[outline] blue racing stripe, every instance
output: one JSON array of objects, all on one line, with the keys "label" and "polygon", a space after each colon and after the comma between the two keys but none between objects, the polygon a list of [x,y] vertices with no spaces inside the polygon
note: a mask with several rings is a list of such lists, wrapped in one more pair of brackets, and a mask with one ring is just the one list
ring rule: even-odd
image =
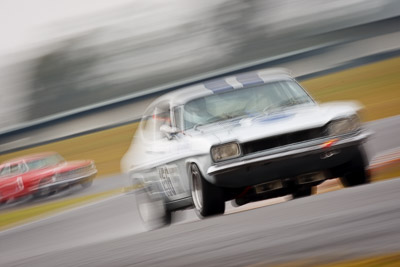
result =
[{"label": "blue racing stripe", "polygon": [[240,74],[236,76],[237,81],[241,83],[245,86],[260,84],[263,84],[264,82],[256,72],[252,72],[250,73]]},{"label": "blue racing stripe", "polygon": [[223,79],[215,79],[217,80],[213,80],[204,82],[204,86],[215,93],[219,93],[232,90],[235,89]]}]

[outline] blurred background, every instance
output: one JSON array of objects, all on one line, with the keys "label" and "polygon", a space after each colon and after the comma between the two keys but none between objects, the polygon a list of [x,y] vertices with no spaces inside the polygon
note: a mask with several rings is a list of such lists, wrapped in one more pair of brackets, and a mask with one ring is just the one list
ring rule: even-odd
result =
[{"label": "blurred background", "polygon": [[231,66],[313,47],[352,41],[398,30],[399,24],[393,23],[389,26],[378,28],[353,28],[360,25],[397,17],[400,12],[400,2],[396,0],[339,0],[335,1],[313,0],[285,0],[281,1],[263,0],[207,0],[201,1],[171,0],[131,1],[127,0],[109,1],[85,0],[81,1],[19,0],[7,0],[1,2],[0,17],[0,94],[0,128],[2,133],[12,130],[18,125],[70,111],[77,111],[81,108],[129,96],[135,93],[144,93],[150,89],[209,73]]},{"label": "blurred background", "polygon": [[[120,173],[119,161],[129,146],[143,111],[154,98],[168,91],[218,76],[268,67],[287,67],[316,99],[321,102],[347,99],[360,101],[366,108],[365,119],[371,121],[400,114],[399,74],[400,36],[400,2],[396,0],[339,0],[335,1],[313,0],[206,0],[202,1],[174,0],[133,1],[129,0],[107,1],[84,0],[62,1],[38,0],[34,2],[27,0],[6,0],[1,2],[0,15],[0,127],[0,161],[36,152],[57,151],[68,160],[87,158],[96,160],[100,176]],[[379,152],[375,145],[371,148],[370,155]]]}]

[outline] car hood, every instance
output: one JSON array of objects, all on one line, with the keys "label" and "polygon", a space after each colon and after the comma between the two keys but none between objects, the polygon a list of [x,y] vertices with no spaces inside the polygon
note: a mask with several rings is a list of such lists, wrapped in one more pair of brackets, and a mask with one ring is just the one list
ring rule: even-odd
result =
[{"label": "car hood", "polygon": [[89,165],[94,162],[90,160],[82,160],[78,161],[71,161],[65,162],[56,166],[55,165],[54,171],[59,172],[64,172],[74,170],[83,167],[89,166]]},{"label": "car hood", "polygon": [[330,121],[338,118],[355,114],[362,106],[355,102],[332,102],[327,104],[302,106],[294,107],[276,112],[265,114],[250,115],[245,117],[236,118],[207,125],[197,127],[193,132],[198,132],[193,136],[202,135],[207,139],[211,135],[215,136],[219,141],[216,143],[224,143],[232,141],[244,142],[276,135],[324,126]]}]

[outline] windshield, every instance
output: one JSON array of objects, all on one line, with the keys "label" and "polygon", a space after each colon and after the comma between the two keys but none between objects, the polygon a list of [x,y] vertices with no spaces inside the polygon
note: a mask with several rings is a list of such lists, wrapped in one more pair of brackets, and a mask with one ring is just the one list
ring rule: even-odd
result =
[{"label": "windshield", "polygon": [[29,170],[45,168],[46,167],[53,166],[58,164],[64,162],[64,160],[60,155],[54,154],[56,155],[53,155],[30,161],[26,161],[27,166],[28,164]]},{"label": "windshield", "polygon": [[314,103],[311,97],[305,92],[303,88],[294,81],[288,80],[284,80],[260,85],[253,87],[234,90],[218,94],[211,95],[193,100],[187,103],[184,107],[183,113],[184,129],[189,129],[201,125],[232,118],[248,115],[255,115],[263,112],[267,114],[291,106]]}]

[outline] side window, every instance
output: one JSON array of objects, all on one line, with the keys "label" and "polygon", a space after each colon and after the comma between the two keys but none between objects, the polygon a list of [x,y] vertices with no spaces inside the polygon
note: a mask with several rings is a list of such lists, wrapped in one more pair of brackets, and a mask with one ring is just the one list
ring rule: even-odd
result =
[{"label": "side window", "polygon": [[166,124],[170,126],[171,126],[171,123],[170,112],[169,108],[166,109],[156,108],[155,112],[153,116],[155,118],[156,122],[159,126]]},{"label": "side window", "polygon": [[2,176],[4,176],[10,174],[10,170],[9,165],[6,165],[1,169],[0,174]]},{"label": "side window", "polygon": [[20,163],[19,165],[19,169],[20,173],[24,173],[28,171],[28,168],[26,164],[24,163]]},{"label": "side window", "polygon": [[144,138],[151,140],[155,140],[164,138],[164,135],[160,132],[160,127],[165,124],[171,126],[171,120],[170,113],[169,104],[163,104],[165,105],[160,105],[156,107],[152,110],[151,114],[149,114],[142,119],[141,125],[142,131]]},{"label": "side window", "polygon": [[11,164],[10,167],[10,174],[15,175],[15,174],[19,174],[20,172],[19,164]]},{"label": "side window", "polygon": [[155,110],[155,114],[154,112],[153,117],[155,121],[155,139],[161,139],[165,137],[164,134],[162,134],[160,130],[161,126],[166,125],[171,126],[171,124],[170,111],[169,106],[165,108],[161,107],[157,107]]},{"label": "side window", "polygon": [[15,175],[23,173],[28,171],[28,168],[25,163],[17,163],[13,164],[8,164],[3,167],[0,171],[0,175],[2,176],[9,175]]}]

